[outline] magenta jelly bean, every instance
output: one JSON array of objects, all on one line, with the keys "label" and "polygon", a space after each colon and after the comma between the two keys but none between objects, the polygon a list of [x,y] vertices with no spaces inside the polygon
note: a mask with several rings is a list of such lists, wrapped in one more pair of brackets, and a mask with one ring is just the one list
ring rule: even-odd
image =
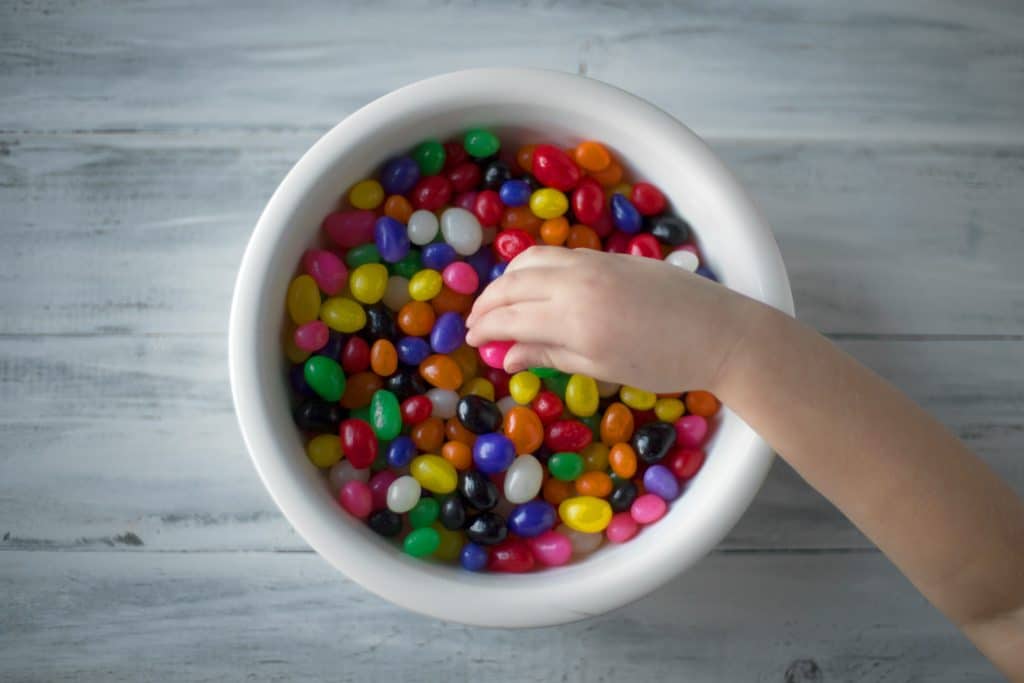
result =
[{"label": "magenta jelly bean", "polygon": [[374,474],[369,480],[368,489],[372,497],[372,509],[377,510],[384,509],[387,504],[387,493],[389,486],[399,477],[396,473],[388,468]]},{"label": "magenta jelly bean", "polygon": [[685,415],[677,420],[674,424],[677,444],[688,447],[695,448],[703,444],[708,431],[708,424],[706,418],[698,415]]},{"label": "magenta jelly bean", "polygon": [[312,277],[321,291],[328,295],[334,295],[338,293],[345,287],[348,277],[348,270],[344,262],[334,253],[324,250],[311,249],[306,251],[303,257],[303,270]]},{"label": "magenta jelly bean", "polygon": [[456,196],[453,204],[457,207],[472,212],[474,212],[475,203],[478,195],[478,192],[463,192]]},{"label": "magenta jelly bean", "polygon": [[371,490],[367,484],[358,480],[351,480],[344,483],[339,491],[338,498],[341,505],[347,512],[360,519],[365,519],[373,510]]},{"label": "magenta jelly bean", "polygon": [[639,524],[650,524],[660,519],[666,513],[667,507],[666,501],[662,498],[653,494],[644,494],[636,499],[631,506],[629,513],[635,522]]},{"label": "magenta jelly bean", "polygon": [[480,357],[486,365],[492,368],[501,369],[504,367],[504,360],[510,348],[514,345],[515,341],[491,341],[480,346],[478,350]]},{"label": "magenta jelly bean", "polygon": [[442,277],[444,284],[457,293],[466,294],[473,294],[477,289],[479,285],[479,279],[478,275],[471,265],[461,261],[451,263],[445,267],[442,273]]},{"label": "magenta jelly bean", "polygon": [[377,216],[372,210],[350,210],[331,213],[324,220],[322,225],[323,229],[335,244],[345,249],[373,242],[374,236],[374,229]]},{"label": "magenta jelly bean", "polygon": [[639,530],[639,525],[629,512],[621,512],[614,515],[605,531],[608,540],[614,543],[623,543],[633,538]]},{"label": "magenta jelly bean", "polygon": [[305,351],[314,352],[319,350],[326,346],[330,336],[330,331],[326,324],[319,320],[315,320],[296,327],[294,334],[294,341],[296,346]]},{"label": "magenta jelly bean", "polygon": [[531,552],[538,563],[547,566],[560,566],[566,564],[572,558],[572,543],[567,536],[557,531],[549,530],[535,537],[526,540]]}]

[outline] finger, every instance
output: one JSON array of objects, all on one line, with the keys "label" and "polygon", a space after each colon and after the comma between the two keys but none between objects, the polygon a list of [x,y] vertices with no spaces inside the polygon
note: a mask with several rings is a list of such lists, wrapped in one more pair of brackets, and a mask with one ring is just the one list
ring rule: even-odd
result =
[{"label": "finger", "polygon": [[550,274],[549,269],[529,269],[512,273],[507,272],[488,285],[474,303],[471,311],[467,319],[467,326],[472,326],[481,315],[492,309],[500,306],[529,301],[539,301],[547,299],[550,286]]},{"label": "finger", "polygon": [[584,357],[564,347],[539,343],[521,343],[517,341],[508,351],[504,360],[504,370],[510,374],[522,371],[532,367],[544,367],[555,368],[567,373],[591,374],[592,364]]},{"label": "finger", "polygon": [[572,256],[571,251],[562,247],[546,246],[535,245],[530,247],[515,257],[509,264],[505,272],[520,270],[525,268],[552,267],[565,266]]},{"label": "finger", "polygon": [[491,309],[477,318],[467,332],[466,341],[473,346],[478,346],[489,341],[512,339],[524,342],[560,344],[559,333],[565,326],[558,320],[559,316],[549,301],[539,302],[519,302]]}]

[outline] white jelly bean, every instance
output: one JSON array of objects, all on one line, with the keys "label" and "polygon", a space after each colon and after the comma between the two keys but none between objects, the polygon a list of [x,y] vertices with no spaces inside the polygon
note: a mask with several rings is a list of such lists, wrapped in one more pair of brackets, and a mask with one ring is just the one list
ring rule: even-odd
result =
[{"label": "white jelly bean", "polygon": [[367,482],[370,474],[370,469],[357,469],[346,459],[342,459],[331,467],[328,474],[328,478],[332,492],[337,494],[345,483],[349,481],[356,481]]},{"label": "white jelly bean", "polygon": [[446,242],[452,246],[459,255],[471,255],[480,249],[483,237],[481,225],[475,215],[464,209],[456,207],[452,207],[445,210],[441,217],[441,232]]},{"label": "white jelly bean", "polygon": [[411,300],[408,284],[409,280],[401,276],[395,275],[388,279],[385,293],[382,300],[385,306],[393,311],[398,311],[407,303]]},{"label": "white jelly bean", "polygon": [[668,254],[664,260],[666,262],[690,272],[695,272],[700,264],[698,256],[692,252],[687,250],[678,250]]},{"label": "white jelly bean", "polygon": [[583,556],[588,555],[598,549],[604,540],[604,533],[590,533],[580,532],[573,529],[564,524],[560,524],[556,530],[568,537],[572,545],[574,556]]},{"label": "white jelly bean", "polygon": [[507,415],[510,410],[518,405],[514,399],[510,396],[507,396],[497,401],[497,405],[503,415]]},{"label": "white jelly bean", "polygon": [[432,413],[432,417],[447,419],[454,417],[456,412],[456,407],[460,397],[455,391],[436,388],[428,390],[427,395],[433,406]]},{"label": "white jelly bean", "polygon": [[421,492],[421,484],[411,476],[405,475],[394,480],[388,488],[386,498],[387,508],[394,512],[401,514],[409,511],[416,505],[420,498]]},{"label": "white jelly bean", "polygon": [[420,209],[412,213],[408,221],[407,228],[407,232],[410,242],[417,245],[425,245],[431,242],[437,235],[439,228],[439,223],[435,214],[431,211]]},{"label": "white jelly bean", "polygon": [[532,455],[522,455],[517,457],[507,471],[504,481],[504,495],[510,503],[520,504],[532,500],[540,492],[543,481],[544,470],[539,461]]},{"label": "white jelly bean", "polygon": [[597,384],[599,396],[603,398],[609,398],[617,395],[621,387],[620,384],[598,380],[597,379]]}]

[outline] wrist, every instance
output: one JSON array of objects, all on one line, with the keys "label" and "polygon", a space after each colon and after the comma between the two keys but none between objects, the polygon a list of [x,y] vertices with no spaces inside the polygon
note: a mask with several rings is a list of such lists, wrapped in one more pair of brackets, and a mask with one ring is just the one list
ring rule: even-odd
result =
[{"label": "wrist", "polygon": [[767,305],[744,296],[732,295],[729,308],[718,345],[721,351],[717,366],[714,370],[709,390],[725,403],[730,404],[745,384],[744,378],[750,369],[764,361],[765,354],[770,352],[770,340],[778,337],[779,327],[790,320],[788,316]]}]

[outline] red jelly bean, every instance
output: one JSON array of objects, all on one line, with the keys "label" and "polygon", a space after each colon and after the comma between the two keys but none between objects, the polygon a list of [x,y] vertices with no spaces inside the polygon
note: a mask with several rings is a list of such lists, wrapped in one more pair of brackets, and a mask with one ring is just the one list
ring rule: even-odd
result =
[{"label": "red jelly bean", "polygon": [[650,216],[658,214],[664,211],[666,207],[666,201],[664,196],[658,188],[646,182],[638,182],[633,185],[629,197],[630,201],[642,216]]},{"label": "red jelly bean", "polygon": [[400,409],[403,423],[410,425],[417,424],[425,420],[430,417],[432,413],[433,405],[429,398],[425,395],[416,395],[408,398],[401,403]]},{"label": "red jelly bean", "polygon": [[560,418],[564,409],[563,401],[553,392],[544,389],[539,392],[531,403],[531,407],[541,420],[543,424],[548,425]]},{"label": "red jelly bean", "polygon": [[605,238],[613,232],[615,228],[611,213],[609,209],[606,207],[595,222],[593,222],[590,226],[599,237]]},{"label": "red jelly bean", "polygon": [[476,192],[465,192],[456,196],[453,203],[456,207],[461,208],[467,211],[474,212],[475,203],[478,193]]},{"label": "red jelly bean", "polygon": [[373,211],[365,210],[350,210],[330,213],[326,216],[322,224],[323,229],[334,243],[343,248],[349,248],[374,241],[374,230],[377,217]]},{"label": "red jelly bean", "polygon": [[590,178],[585,178],[572,193],[571,201],[573,212],[579,222],[584,224],[591,225],[598,220],[605,207],[605,193],[598,182]]},{"label": "red jelly bean", "polygon": [[369,467],[377,457],[378,449],[378,442],[375,434],[369,424],[361,419],[350,418],[341,422],[339,429],[339,435],[344,455],[355,469],[364,469]]},{"label": "red jelly bean", "polygon": [[465,150],[463,143],[460,141],[450,141],[443,144],[446,154],[443,169],[446,173],[469,160],[468,154]]},{"label": "red jelly bean", "polygon": [[456,192],[466,192],[472,189],[478,185],[481,179],[481,174],[480,167],[476,164],[472,162],[465,162],[450,170],[447,176]]},{"label": "red jelly bean", "polygon": [[528,233],[523,230],[517,229],[507,229],[499,232],[496,237],[494,244],[494,250],[500,257],[506,261],[510,261],[516,256],[537,243],[535,239]]},{"label": "red jelly bean", "polygon": [[[411,199],[415,208],[434,211],[440,209],[448,203],[452,195],[452,185],[448,178],[438,175],[422,178],[413,189]],[[373,241],[372,235],[367,241]]]},{"label": "red jelly bean", "polygon": [[661,246],[657,239],[649,233],[642,233],[632,237],[627,248],[627,253],[631,255],[657,259],[662,259]]},{"label": "red jelly bean", "polygon": [[492,547],[488,562],[488,570],[496,572],[521,573],[531,571],[536,563],[528,544],[523,539],[515,538],[510,538]]},{"label": "red jelly bean", "polygon": [[605,250],[610,253],[619,253],[624,254],[628,253],[629,243],[633,236],[621,231],[616,231],[608,237],[605,243]]},{"label": "red jelly bean", "polygon": [[340,357],[340,362],[343,369],[347,374],[353,374],[365,371],[370,367],[370,348],[366,341],[359,337],[354,336],[349,338],[342,349]]},{"label": "red jelly bean", "polygon": [[482,369],[481,375],[491,383],[494,388],[495,394],[495,400],[501,399],[509,394],[509,385],[510,375],[501,368],[495,368],[485,365]]},{"label": "red jelly bean", "polygon": [[565,152],[551,145],[542,144],[535,146],[532,159],[532,168],[534,176],[544,185],[563,191],[569,191],[580,181],[581,173],[579,168]]},{"label": "red jelly bean", "polygon": [[593,436],[589,427],[580,421],[574,420],[560,420],[548,425],[546,432],[545,443],[549,449],[555,452],[580,451],[591,443]]},{"label": "red jelly bean", "polygon": [[633,410],[634,422],[635,426],[638,427],[658,420],[657,416],[653,409],[649,410]]},{"label": "red jelly bean", "polygon": [[706,456],[704,450],[682,447],[676,447],[666,459],[666,464],[677,478],[683,480],[687,480],[695,476],[704,463]]},{"label": "red jelly bean", "polygon": [[497,225],[503,214],[504,206],[497,192],[490,190],[485,190],[478,193],[475,200],[472,212],[476,215],[482,226],[492,226]]}]

